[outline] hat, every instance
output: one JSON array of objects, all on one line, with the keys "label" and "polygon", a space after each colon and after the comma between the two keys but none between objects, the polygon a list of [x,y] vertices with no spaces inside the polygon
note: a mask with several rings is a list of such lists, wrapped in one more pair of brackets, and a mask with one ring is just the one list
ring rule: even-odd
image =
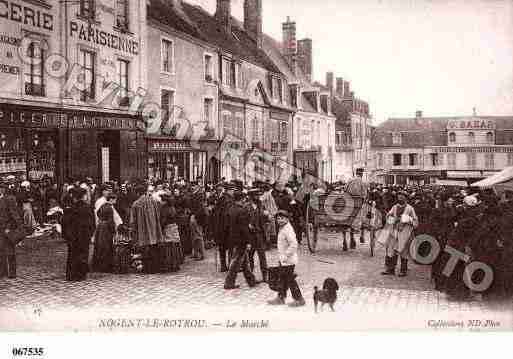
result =
[{"label": "hat", "polygon": [[104,183],[106,184],[101,185],[100,190],[103,191],[112,190],[112,186],[108,183]]},{"label": "hat", "polygon": [[281,217],[285,217],[289,219],[290,219],[290,213],[284,210],[278,210],[276,214],[276,217],[280,216]]},{"label": "hat", "polygon": [[251,196],[259,196],[263,195],[263,193],[262,189],[258,188],[253,188],[248,190],[248,195]]},{"label": "hat", "polygon": [[86,194],[87,192],[85,189],[81,188],[73,187],[70,192],[72,197],[72,198],[79,199],[83,198]]},{"label": "hat", "polygon": [[470,206],[468,207],[473,207],[479,204],[479,202],[477,198],[475,196],[471,195],[469,196],[464,197],[463,201],[465,205]]},{"label": "hat", "polygon": [[233,181],[225,183],[225,187],[227,190],[242,191],[243,187],[242,182],[240,181],[233,180]]}]

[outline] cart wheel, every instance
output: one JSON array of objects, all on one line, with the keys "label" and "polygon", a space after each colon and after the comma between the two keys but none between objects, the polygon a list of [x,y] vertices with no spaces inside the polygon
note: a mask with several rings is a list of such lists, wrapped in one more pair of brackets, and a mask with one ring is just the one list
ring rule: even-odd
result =
[{"label": "cart wheel", "polygon": [[314,210],[313,212],[309,206],[307,207],[306,216],[306,226],[305,230],[307,239],[308,248],[311,253],[315,253],[317,242],[317,230],[314,226],[313,221],[313,216]]}]

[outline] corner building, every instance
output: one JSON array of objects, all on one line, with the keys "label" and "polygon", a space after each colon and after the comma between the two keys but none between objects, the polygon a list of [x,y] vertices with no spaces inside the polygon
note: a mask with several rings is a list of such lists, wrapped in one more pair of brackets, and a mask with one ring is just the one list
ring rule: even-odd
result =
[{"label": "corner building", "polygon": [[432,183],[461,185],[465,186],[494,174],[508,166],[513,166],[513,117],[505,116],[479,116],[441,117],[431,118],[422,116],[422,112],[418,111],[415,118],[389,119],[377,127],[372,140],[374,179],[385,184],[427,184]]},{"label": "corner building", "polygon": [[0,40],[2,45],[0,80],[4,85],[0,90],[0,176],[11,174],[34,181],[49,177],[60,183],[72,179],[91,177],[99,182],[145,176],[145,156],[144,124],[139,113],[141,103],[133,93],[139,88],[144,88],[144,65],[142,61],[145,5],[145,1],[104,1],[100,4],[92,0],[71,1],[12,1],[0,3]]}]

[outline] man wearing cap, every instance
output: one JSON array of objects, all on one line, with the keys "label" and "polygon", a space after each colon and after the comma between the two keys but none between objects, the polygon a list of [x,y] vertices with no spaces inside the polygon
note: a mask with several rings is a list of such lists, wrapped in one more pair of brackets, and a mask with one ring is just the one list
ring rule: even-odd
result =
[{"label": "man wearing cap", "polygon": [[247,206],[250,217],[250,232],[252,237],[251,248],[249,255],[250,266],[252,273],[254,270],[254,259],[255,251],[258,255],[261,273],[263,282],[267,282],[267,262],[265,250],[265,223],[271,219],[266,214],[259,197],[264,193],[261,189],[255,188],[248,191],[249,201]]},{"label": "man wearing cap", "polygon": [[253,287],[257,284],[255,278],[249,267],[248,258],[248,247],[251,241],[250,224],[250,216],[243,202],[244,197],[240,183],[234,183],[234,203],[229,207],[227,217],[228,222],[227,241],[227,247],[235,250],[230,264],[224,286],[226,290],[236,289],[240,287],[235,284],[237,275],[242,265],[243,275],[249,287]]},{"label": "man wearing cap", "polygon": [[281,268],[281,287],[277,297],[275,299],[268,301],[268,304],[273,305],[281,305],[285,304],[285,299],[287,295],[287,291],[290,289],[294,301],[288,304],[292,307],[297,307],[305,305],[305,302],[300,289],[296,280],[295,267],[298,262],[298,256],[297,251],[298,245],[295,232],[290,223],[290,215],[287,211],[279,210],[276,215],[276,219],[279,229],[277,244],[278,247],[279,261]]},{"label": "man wearing cap", "polygon": [[6,183],[0,183],[0,279],[6,275],[10,278],[16,278],[16,259],[15,246],[16,244],[11,242],[8,235],[11,231],[23,229],[23,221],[17,205],[16,199],[13,195],[8,193],[8,188]]}]

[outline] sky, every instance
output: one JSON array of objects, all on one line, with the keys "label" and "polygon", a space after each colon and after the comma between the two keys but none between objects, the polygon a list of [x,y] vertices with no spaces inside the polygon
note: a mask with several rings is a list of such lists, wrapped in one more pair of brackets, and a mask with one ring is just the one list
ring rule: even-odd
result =
[{"label": "sky", "polygon": [[[416,110],[421,110],[424,116],[471,116],[475,107],[477,115],[513,115],[513,1],[503,0],[263,0],[263,31],[281,41],[282,37],[281,23],[289,16],[297,25],[297,38],[312,38],[314,51],[314,78],[324,83],[327,71],[333,71],[336,77],[342,77],[351,82],[351,88],[357,97],[369,102],[375,125],[391,117],[414,117]],[[216,0],[185,0],[197,4],[214,13]],[[232,0],[232,14],[242,20],[243,0]]]}]

